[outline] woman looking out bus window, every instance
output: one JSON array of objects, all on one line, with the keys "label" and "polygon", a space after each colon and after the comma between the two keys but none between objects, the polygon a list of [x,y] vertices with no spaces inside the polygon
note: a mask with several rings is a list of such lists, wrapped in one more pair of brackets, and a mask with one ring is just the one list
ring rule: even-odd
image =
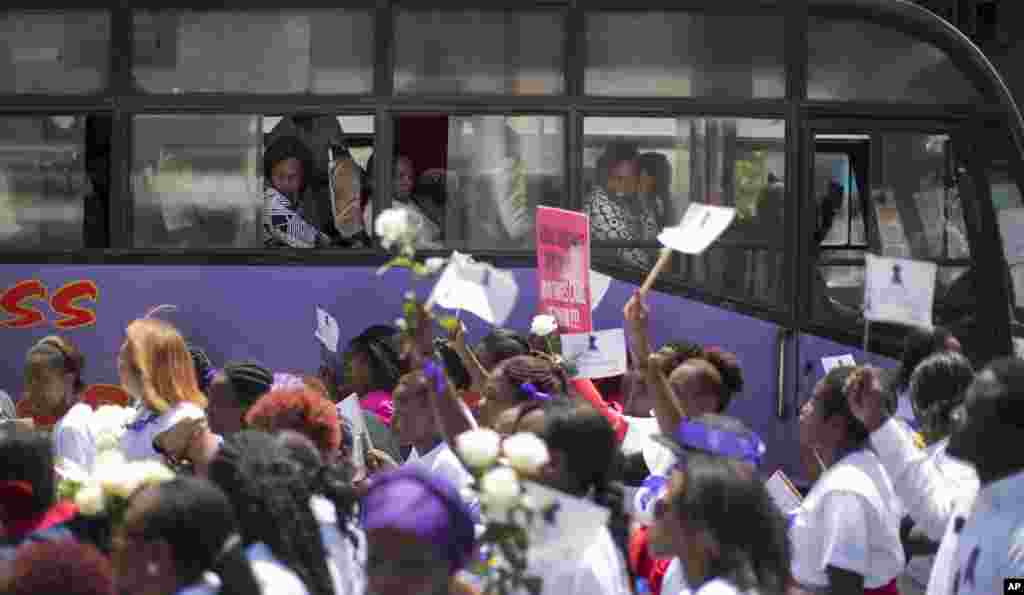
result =
[{"label": "woman looking out bus window", "polygon": [[300,198],[307,185],[307,179],[313,167],[313,156],[305,144],[294,136],[283,136],[278,138],[268,147],[264,160],[264,177],[265,181],[263,225],[264,231],[264,244],[268,247],[282,247],[305,248],[327,246],[331,240],[304,217],[300,210]]},{"label": "woman looking out bus window", "polygon": [[185,419],[204,418],[207,400],[199,390],[192,359],[179,332],[167,322],[152,318],[134,320],[127,328],[125,341],[119,353],[118,368],[122,386],[135,399],[141,403],[138,415],[128,426],[120,441],[126,459],[160,459],[159,455],[153,446],[153,438]]}]

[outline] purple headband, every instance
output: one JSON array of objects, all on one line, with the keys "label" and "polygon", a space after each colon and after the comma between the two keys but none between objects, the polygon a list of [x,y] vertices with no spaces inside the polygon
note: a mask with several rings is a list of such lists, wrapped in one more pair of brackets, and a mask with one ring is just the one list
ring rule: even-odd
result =
[{"label": "purple headband", "polygon": [[532,401],[549,401],[553,398],[549,394],[539,391],[535,385],[531,383],[522,383],[519,387],[520,391],[527,395],[527,400]]},{"label": "purple headband", "polygon": [[410,532],[426,542],[433,544],[450,563],[452,573],[464,568],[471,557],[476,544],[475,525],[478,518],[463,500],[455,486],[443,476],[431,473],[417,466],[407,465],[396,470],[375,476],[362,503],[361,512],[363,528],[367,531],[386,528]]},{"label": "purple headband", "polygon": [[682,421],[672,437],[679,446],[693,449],[724,457],[741,460],[759,466],[767,447],[756,434],[752,432],[747,436],[742,436],[730,431],[711,427],[699,422]]},{"label": "purple headband", "polygon": [[423,368],[423,372],[427,379],[431,380],[437,395],[443,395],[445,391],[446,386],[445,371],[432,359],[428,359]]}]

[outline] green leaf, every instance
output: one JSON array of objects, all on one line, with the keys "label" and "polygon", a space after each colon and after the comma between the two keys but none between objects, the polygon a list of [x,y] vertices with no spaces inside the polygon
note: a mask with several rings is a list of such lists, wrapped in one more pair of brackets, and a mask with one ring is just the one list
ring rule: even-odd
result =
[{"label": "green leaf", "polygon": [[458,319],[453,316],[444,316],[439,319],[439,324],[441,328],[448,332],[454,332],[460,323]]}]

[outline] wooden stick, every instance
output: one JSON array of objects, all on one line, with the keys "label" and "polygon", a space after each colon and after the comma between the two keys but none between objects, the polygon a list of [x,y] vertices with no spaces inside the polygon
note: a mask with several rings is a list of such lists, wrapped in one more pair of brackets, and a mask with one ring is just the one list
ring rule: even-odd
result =
[{"label": "wooden stick", "polygon": [[648,292],[662,271],[667,267],[671,260],[673,250],[667,247],[663,247],[656,263],[648,274],[639,291],[642,295]]}]

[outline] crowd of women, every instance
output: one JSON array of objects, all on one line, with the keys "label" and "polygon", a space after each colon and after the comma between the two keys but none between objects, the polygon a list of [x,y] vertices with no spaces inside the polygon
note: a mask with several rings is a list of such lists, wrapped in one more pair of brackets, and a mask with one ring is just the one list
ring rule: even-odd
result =
[{"label": "crowd of women", "polygon": [[[655,348],[647,338],[651,315],[638,293],[623,308],[632,364],[625,377],[607,380],[573,379],[542,337],[499,329],[471,348],[460,328],[437,338],[431,314],[420,305],[412,330],[373,325],[350,343],[344,378],[323,367],[317,375],[276,373],[257,361],[232,361],[218,367],[157,314],[130,323],[118,356],[120,386],[90,386],[83,382],[84,357],[67,337],[50,336],[36,343],[26,355],[25,385],[12,420],[0,426],[0,591],[19,594],[145,595],[200,594],[430,595],[479,593],[492,560],[480,547],[493,520],[460,438],[487,427],[504,440],[525,433],[542,439],[548,454],[525,478],[556,495],[548,529],[528,541],[524,563],[537,593],[547,595],[859,593],[1000,594],[1005,579],[1024,575],[1024,395],[1024,361],[995,360],[976,373],[955,338],[940,329],[909,332],[904,360],[893,374],[866,367],[838,367],[829,372],[800,410],[800,447],[809,480],[799,508],[784,511],[765,486],[764,443],[747,425],[727,413],[744,384],[739,362],[729,352],[679,341]],[[113,451],[124,461],[158,461],[174,471],[174,476],[140,483],[123,493],[123,505],[99,515],[82,496],[69,497],[63,486],[101,471]],[[112,447],[99,419],[112,402],[128,410]],[[360,400],[367,437],[337,402],[351,393]],[[607,512],[606,521],[583,527],[572,513],[586,503]]]}]

